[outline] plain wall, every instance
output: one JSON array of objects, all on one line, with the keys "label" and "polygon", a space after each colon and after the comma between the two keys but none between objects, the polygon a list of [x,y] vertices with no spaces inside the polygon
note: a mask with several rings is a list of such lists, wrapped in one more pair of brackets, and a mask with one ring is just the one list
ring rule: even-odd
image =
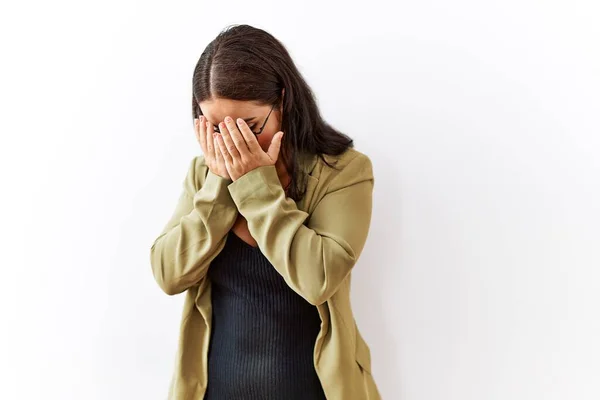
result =
[{"label": "plain wall", "polygon": [[596,400],[600,398],[600,120],[600,50],[599,5],[593,1],[521,1],[327,2],[157,2],[122,0],[97,2],[63,1],[6,4],[1,14],[0,158],[2,179],[0,394],[1,399],[164,399],[173,368],[183,296],[167,297],[153,280],[149,260],[150,246],[172,213],[190,160],[201,152],[193,132],[190,107],[192,70],[204,47],[228,24],[247,23],[267,30],[284,43],[316,95],[325,119],[355,139],[356,148],[372,157],[376,176],[372,225],[365,250],[353,273],[352,302],[357,322],[371,349],[374,376],[385,400]]}]

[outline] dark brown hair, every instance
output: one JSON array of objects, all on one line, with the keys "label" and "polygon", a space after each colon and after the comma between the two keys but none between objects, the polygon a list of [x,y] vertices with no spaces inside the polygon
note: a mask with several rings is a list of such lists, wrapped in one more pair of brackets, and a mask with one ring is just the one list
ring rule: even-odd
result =
[{"label": "dark brown hair", "polygon": [[247,25],[229,25],[204,49],[194,69],[192,85],[192,114],[194,119],[201,115],[199,103],[206,100],[221,98],[243,101],[254,101],[262,105],[280,106],[282,89],[286,88],[283,98],[282,130],[284,133],[280,155],[287,166],[291,176],[291,182],[287,195],[298,202],[305,194],[306,177],[301,176],[298,154],[318,155],[328,165],[334,168],[323,158],[323,154],[338,155],[354,145],[351,138],[335,129],[322,119],[313,92],[303,78],[283,44],[266,31]]}]

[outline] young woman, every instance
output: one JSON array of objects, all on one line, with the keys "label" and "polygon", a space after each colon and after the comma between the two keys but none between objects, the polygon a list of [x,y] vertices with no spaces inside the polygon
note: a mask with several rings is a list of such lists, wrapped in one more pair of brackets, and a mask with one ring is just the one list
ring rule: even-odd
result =
[{"label": "young woman", "polygon": [[372,375],[370,351],[355,322],[350,303],[351,272],[364,247],[370,226],[374,180],[370,157],[354,149],[352,140],[326,123],[321,116],[312,92],[282,44],[267,32],[247,25],[226,28],[204,50],[194,70],[192,108],[196,136],[203,153],[191,160],[175,212],[151,247],[151,266],[158,285],[169,295],[186,292],[175,371],[169,391],[169,399],[249,400],[278,399],[380,400],[380,395]]}]

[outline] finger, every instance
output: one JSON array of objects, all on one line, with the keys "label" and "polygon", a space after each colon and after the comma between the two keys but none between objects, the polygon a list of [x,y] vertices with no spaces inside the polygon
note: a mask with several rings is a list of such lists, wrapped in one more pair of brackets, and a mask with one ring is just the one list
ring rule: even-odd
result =
[{"label": "finger", "polygon": [[195,129],[197,140],[199,141],[203,154],[206,154],[207,150],[206,143],[206,136],[204,120],[203,116],[199,116],[198,119],[195,119]]},{"label": "finger", "polygon": [[225,160],[224,162],[223,156],[219,147],[218,146],[216,135],[212,137],[213,145],[216,150],[215,153],[215,158],[219,164],[224,164]]},{"label": "finger", "polygon": [[243,155],[249,154],[249,151],[245,141],[234,122],[230,117],[225,117],[225,124],[227,129],[220,131],[226,133],[222,135],[227,148],[230,150],[231,155],[235,158],[239,158]]},{"label": "finger", "polygon": [[[216,137],[218,145],[219,150],[220,148],[221,155],[226,163],[233,164],[233,158],[226,147],[222,134],[217,134]],[[224,128],[225,127],[221,128],[221,132],[226,129]]]},{"label": "finger", "polygon": [[214,130],[214,129],[211,124],[207,121],[205,119],[205,130],[206,134],[205,138],[206,138],[205,142],[207,147],[207,153],[209,157],[214,157],[215,155],[214,148],[215,150],[214,141],[209,139],[213,136]]},{"label": "finger", "polygon": [[237,125],[246,143],[246,145],[250,153],[255,153],[259,150],[263,151],[258,142],[255,134],[251,130],[243,119],[239,118],[237,120]]},{"label": "finger", "polygon": [[273,162],[276,162],[279,156],[279,154],[281,146],[283,134],[283,132],[279,131],[273,138],[268,149],[267,153]]}]

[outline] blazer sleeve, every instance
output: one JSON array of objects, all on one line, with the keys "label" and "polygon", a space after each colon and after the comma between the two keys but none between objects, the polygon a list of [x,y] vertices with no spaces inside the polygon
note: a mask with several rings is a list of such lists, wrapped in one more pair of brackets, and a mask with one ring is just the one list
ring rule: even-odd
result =
[{"label": "blazer sleeve", "polygon": [[311,304],[316,305],[322,304],[333,295],[355,265],[366,242],[371,219],[374,182],[371,160],[365,154],[359,153],[331,180],[324,196],[310,214],[297,208],[295,201],[286,197],[274,166],[262,166],[250,171],[229,185],[228,189],[240,213],[247,219],[249,230],[262,252],[291,288]]},{"label": "blazer sleeve", "polygon": [[224,238],[235,222],[238,212],[226,186],[233,181],[215,174],[206,167],[204,156],[197,156],[191,162],[186,176],[183,182],[183,189],[171,217],[151,247],[150,254],[151,267],[155,280],[165,293],[172,295],[180,293],[200,282],[205,277],[209,264],[220,252]]}]

